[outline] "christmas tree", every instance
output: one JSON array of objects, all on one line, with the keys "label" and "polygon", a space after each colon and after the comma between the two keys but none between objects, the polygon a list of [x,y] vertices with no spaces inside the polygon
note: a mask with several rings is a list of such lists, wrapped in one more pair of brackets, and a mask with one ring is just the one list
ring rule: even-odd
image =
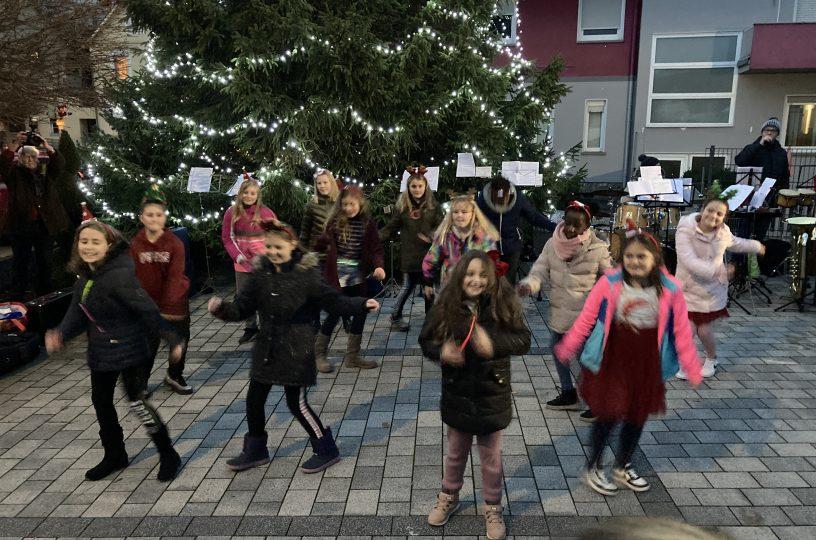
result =
[{"label": "christmas tree", "polygon": [[[540,161],[545,186],[529,190],[538,204],[555,205],[561,193],[572,188],[569,156],[555,154],[545,134],[551,111],[568,89],[557,79],[563,63],[557,59],[542,70],[523,58],[519,47],[505,45],[493,23],[497,16],[496,2],[480,0],[430,0],[423,2],[388,0],[284,0],[276,1],[200,0],[195,5],[159,0],[126,0],[126,8],[135,27],[150,34],[147,70],[117,85],[108,119],[119,135],[102,139],[89,156],[91,165],[84,190],[102,206],[103,217],[130,219],[148,182],[160,182],[169,197],[171,214],[208,239],[231,199],[224,194],[244,169],[263,182],[264,201],[285,220],[296,224],[307,199],[314,170],[325,167],[346,181],[364,185],[376,209],[395,200],[402,171],[408,163],[440,167],[440,192],[478,187],[486,180],[455,178],[457,152],[473,152],[477,165],[490,165],[496,173],[504,160]],[[213,167],[213,192],[201,195],[185,192],[190,167]]]}]

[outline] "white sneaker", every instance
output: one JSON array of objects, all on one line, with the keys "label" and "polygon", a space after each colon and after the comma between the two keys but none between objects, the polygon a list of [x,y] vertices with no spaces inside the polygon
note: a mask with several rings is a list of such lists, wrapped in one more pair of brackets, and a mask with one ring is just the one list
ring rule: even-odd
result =
[{"label": "white sneaker", "polygon": [[711,377],[715,374],[716,368],[716,361],[708,358],[706,358],[703,365],[701,370],[701,374],[703,378],[707,378]]},{"label": "white sneaker", "polygon": [[632,468],[631,464],[628,464],[622,468],[615,467],[612,471],[613,479],[620,485],[637,492],[644,492],[649,490],[651,486],[644,478],[639,476],[637,472]]},{"label": "white sneaker", "polygon": [[688,378],[687,374],[682,369],[679,369],[675,376],[678,379],[683,380],[687,380]]},{"label": "white sneaker", "polygon": [[609,496],[614,495],[619,491],[619,488],[613,483],[608,480],[605,473],[602,468],[596,466],[585,469],[582,479],[585,484],[592,489],[600,494]]}]

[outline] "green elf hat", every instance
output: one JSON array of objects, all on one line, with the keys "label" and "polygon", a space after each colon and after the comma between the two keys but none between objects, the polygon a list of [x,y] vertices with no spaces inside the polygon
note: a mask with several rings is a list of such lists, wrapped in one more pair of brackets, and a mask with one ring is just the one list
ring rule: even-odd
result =
[{"label": "green elf hat", "polygon": [[157,183],[152,183],[148,189],[144,193],[141,204],[143,206],[149,203],[157,203],[166,206],[167,204],[167,199],[160,187]]}]

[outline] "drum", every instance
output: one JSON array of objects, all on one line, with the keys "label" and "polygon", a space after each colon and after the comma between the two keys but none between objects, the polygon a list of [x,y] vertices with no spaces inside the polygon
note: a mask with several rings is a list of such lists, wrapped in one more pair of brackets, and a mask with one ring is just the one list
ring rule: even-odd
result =
[{"label": "drum", "polygon": [[660,229],[664,231],[668,229],[672,230],[676,229],[681,217],[681,213],[679,208],[659,208],[659,213],[658,213]]},{"label": "drum", "polygon": [[620,263],[622,258],[622,250],[625,240],[625,230],[614,230],[609,238],[610,247],[609,245],[610,256],[615,264]]},{"label": "drum", "polygon": [[648,227],[648,221],[647,210],[643,205],[636,203],[627,203],[619,206],[616,212],[614,224],[614,228],[625,228],[627,224],[627,220],[631,218],[638,227]]},{"label": "drum", "polygon": [[816,190],[805,188],[797,190],[800,196],[799,204],[803,206],[813,206],[816,201]]},{"label": "drum", "polygon": [[777,205],[781,207],[788,208],[795,207],[798,203],[799,205],[800,195],[798,190],[786,189],[782,189],[778,191],[777,198]]}]

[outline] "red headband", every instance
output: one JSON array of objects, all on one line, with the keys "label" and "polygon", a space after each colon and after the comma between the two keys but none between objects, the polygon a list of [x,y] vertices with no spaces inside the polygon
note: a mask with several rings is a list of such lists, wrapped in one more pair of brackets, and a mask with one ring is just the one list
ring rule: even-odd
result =
[{"label": "red headband", "polygon": [[416,166],[412,167],[410,166],[406,167],[406,171],[413,176],[423,176],[427,171],[427,167],[420,165],[421,166]]},{"label": "red headband", "polygon": [[288,236],[291,241],[297,241],[298,238],[292,227],[275,219],[268,219],[261,222],[261,227],[267,232],[281,232]]},{"label": "red headband", "polygon": [[627,225],[625,234],[626,238],[634,238],[637,234],[645,237],[652,242],[652,244],[656,247],[658,251],[662,251],[659,243],[652,234],[637,227],[635,223],[631,218],[627,218]]},{"label": "red headband", "polygon": [[495,269],[495,273],[497,277],[501,277],[506,275],[509,269],[509,264],[500,260],[500,253],[496,250],[492,250],[487,252],[488,257],[494,262]]},{"label": "red headband", "polygon": [[585,204],[577,200],[574,200],[569,202],[565,210],[565,212],[570,210],[574,210],[582,212],[585,214],[589,223],[591,220],[591,214],[588,205]]}]

